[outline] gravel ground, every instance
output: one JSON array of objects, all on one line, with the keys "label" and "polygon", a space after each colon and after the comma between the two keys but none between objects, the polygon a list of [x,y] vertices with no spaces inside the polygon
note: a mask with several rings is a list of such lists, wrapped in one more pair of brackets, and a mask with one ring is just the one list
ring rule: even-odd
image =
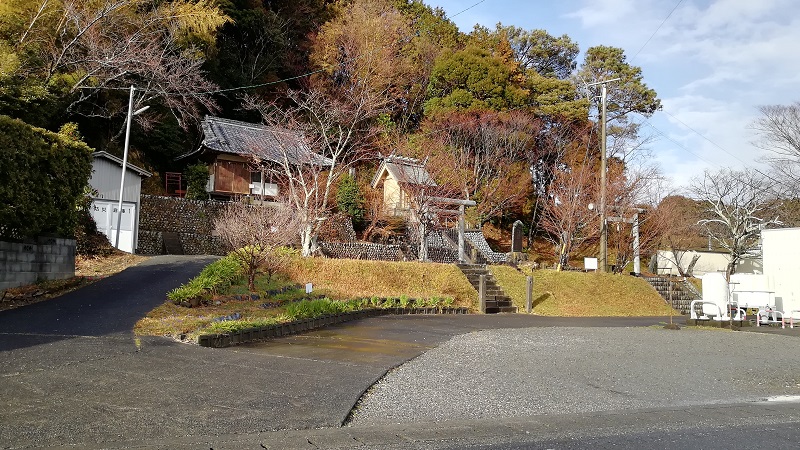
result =
[{"label": "gravel ground", "polygon": [[656,328],[530,328],[524,329],[480,331],[459,336],[390,372],[364,396],[352,416],[350,424],[359,426],[414,422],[434,422],[456,419],[475,419],[570,413],[755,401],[772,396],[800,394],[800,342],[794,337],[711,330],[689,330],[673,331]]}]

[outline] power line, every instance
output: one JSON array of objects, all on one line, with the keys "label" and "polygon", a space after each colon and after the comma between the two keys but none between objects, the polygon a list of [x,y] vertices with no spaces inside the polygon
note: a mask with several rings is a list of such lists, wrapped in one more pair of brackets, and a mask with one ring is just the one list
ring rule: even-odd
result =
[{"label": "power line", "polygon": [[667,111],[662,109],[662,113],[663,112],[678,122],[686,128],[713,145],[725,153],[734,158],[743,164],[747,165],[748,163],[710,139],[687,124],[678,118]]},{"label": "power line", "polygon": [[448,19],[452,19],[452,18],[457,16],[471,9],[480,4],[485,2],[487,0],[481,0],[476,3],[470,6],[465,9],[458,12],[448,17]]},{"label": "power line", "polygon": [[638,55],[647,45],[671,16],[675,11],[681,4],[684,0],[679,0],[667,16],[663,20],[642,46],[634,55],[631,59],[631,61],[635,60]]},{"label": "power line", "polygon": [[[324,71],[326,69],[317,69],[319,70],[312,71],[295,76],[264,83],[236,87],[204,92],[198,92],[195,94],[204,95],[202,94],[208,95],[234,91],[258,88],[281,83],[311,76]],[[450,20],[455,17],[485,2],[487,0],[480,0],[472,5],[456,13],[446,17],[446,20]],[[350,59],[354,61],[367,55],[361,55]],[[369,54],[375,51],[377,49],[373,49]]]},{"label": "power line", "polygon": [[[757,173],[766,179],[780,186],[784,186],[785,182],[779,180],[755,167],[738,157],[704,135],[691,127],[670,113],[662,109],[663,112],[671,117],[688,129],[697,135],[721,150],[728,155],[739,161],[749,169]],[[678,142],[671,138],[665,133],[656,127],[650,122],[650,118],[645,117],[646,119],[644,123],[651,127],[661,135],[688,153],[694,156],[698,159],[716,168],[725,168],[719,164],[714,163],[700,156]],[[760,188],[752,185],[749,187],[756,189]]]}]

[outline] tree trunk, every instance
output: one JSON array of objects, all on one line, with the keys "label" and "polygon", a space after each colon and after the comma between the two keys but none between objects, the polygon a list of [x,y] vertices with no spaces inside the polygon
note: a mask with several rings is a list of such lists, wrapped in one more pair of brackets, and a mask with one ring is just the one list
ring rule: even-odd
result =
[{"label": "tree trunk", "polygon": [[700,258],[700,257],[699,253],[693,256],[693,257],[685,272],[680,275],[684,277],[688,276],[692,277],[694,267]]},{"label": "tree trunk", "polygon": [[420,222],[420,237],[419,260],[424,263],[428,258],[427,249],[426,228],[424,223]]},{"label": "tree trunk", "polygon": [[559,252],[559,260],[556,269],[558,271],[560,271],[568,265],[568,261],[567,244],[562,242],[561,248]]},{"label": "tree trunk", "polygon": [[311,256],[315,250],[315,246],[314,232],[313,225],[307,225],[303,227],[301,234],[301,242],[302,256],[305,257]]},{"label": "tree trunk", "polygon": [[729,284],[730,280],[730,276],[735,273],[736,265],[737,261],[738,263],[738,258],[731,257],[731,259],[727,266],[726,271],[726,280]]}]

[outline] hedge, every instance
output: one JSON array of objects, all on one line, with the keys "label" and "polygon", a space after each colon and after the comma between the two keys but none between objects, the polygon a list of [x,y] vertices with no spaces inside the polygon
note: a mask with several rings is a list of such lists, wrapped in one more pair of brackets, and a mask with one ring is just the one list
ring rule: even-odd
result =
[{"label": "hedge", "polygon": [[78,216],[78,206],[92,169],[92,149],[74,136],[74,127],[65,127],[61,134],[33,127],[19,120],[0,115],[0,237],[18,239],[50,234],[73,238]]}]

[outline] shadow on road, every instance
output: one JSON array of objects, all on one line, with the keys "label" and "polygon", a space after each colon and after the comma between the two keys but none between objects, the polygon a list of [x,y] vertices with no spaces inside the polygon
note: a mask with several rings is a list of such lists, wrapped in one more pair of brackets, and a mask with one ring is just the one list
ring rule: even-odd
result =
[{"label": "shadow on road", "polygon": [[141,264],[77,290],[53,299],[10,310],[0,312],[0,351],[4,351],[52,342],[79,336],[103,336],[120,333],[131,333],[135,323],[149,311],[164,302],[166,293],[193,277],[206,265],[217,258],[212,256],[157,256]]}]

